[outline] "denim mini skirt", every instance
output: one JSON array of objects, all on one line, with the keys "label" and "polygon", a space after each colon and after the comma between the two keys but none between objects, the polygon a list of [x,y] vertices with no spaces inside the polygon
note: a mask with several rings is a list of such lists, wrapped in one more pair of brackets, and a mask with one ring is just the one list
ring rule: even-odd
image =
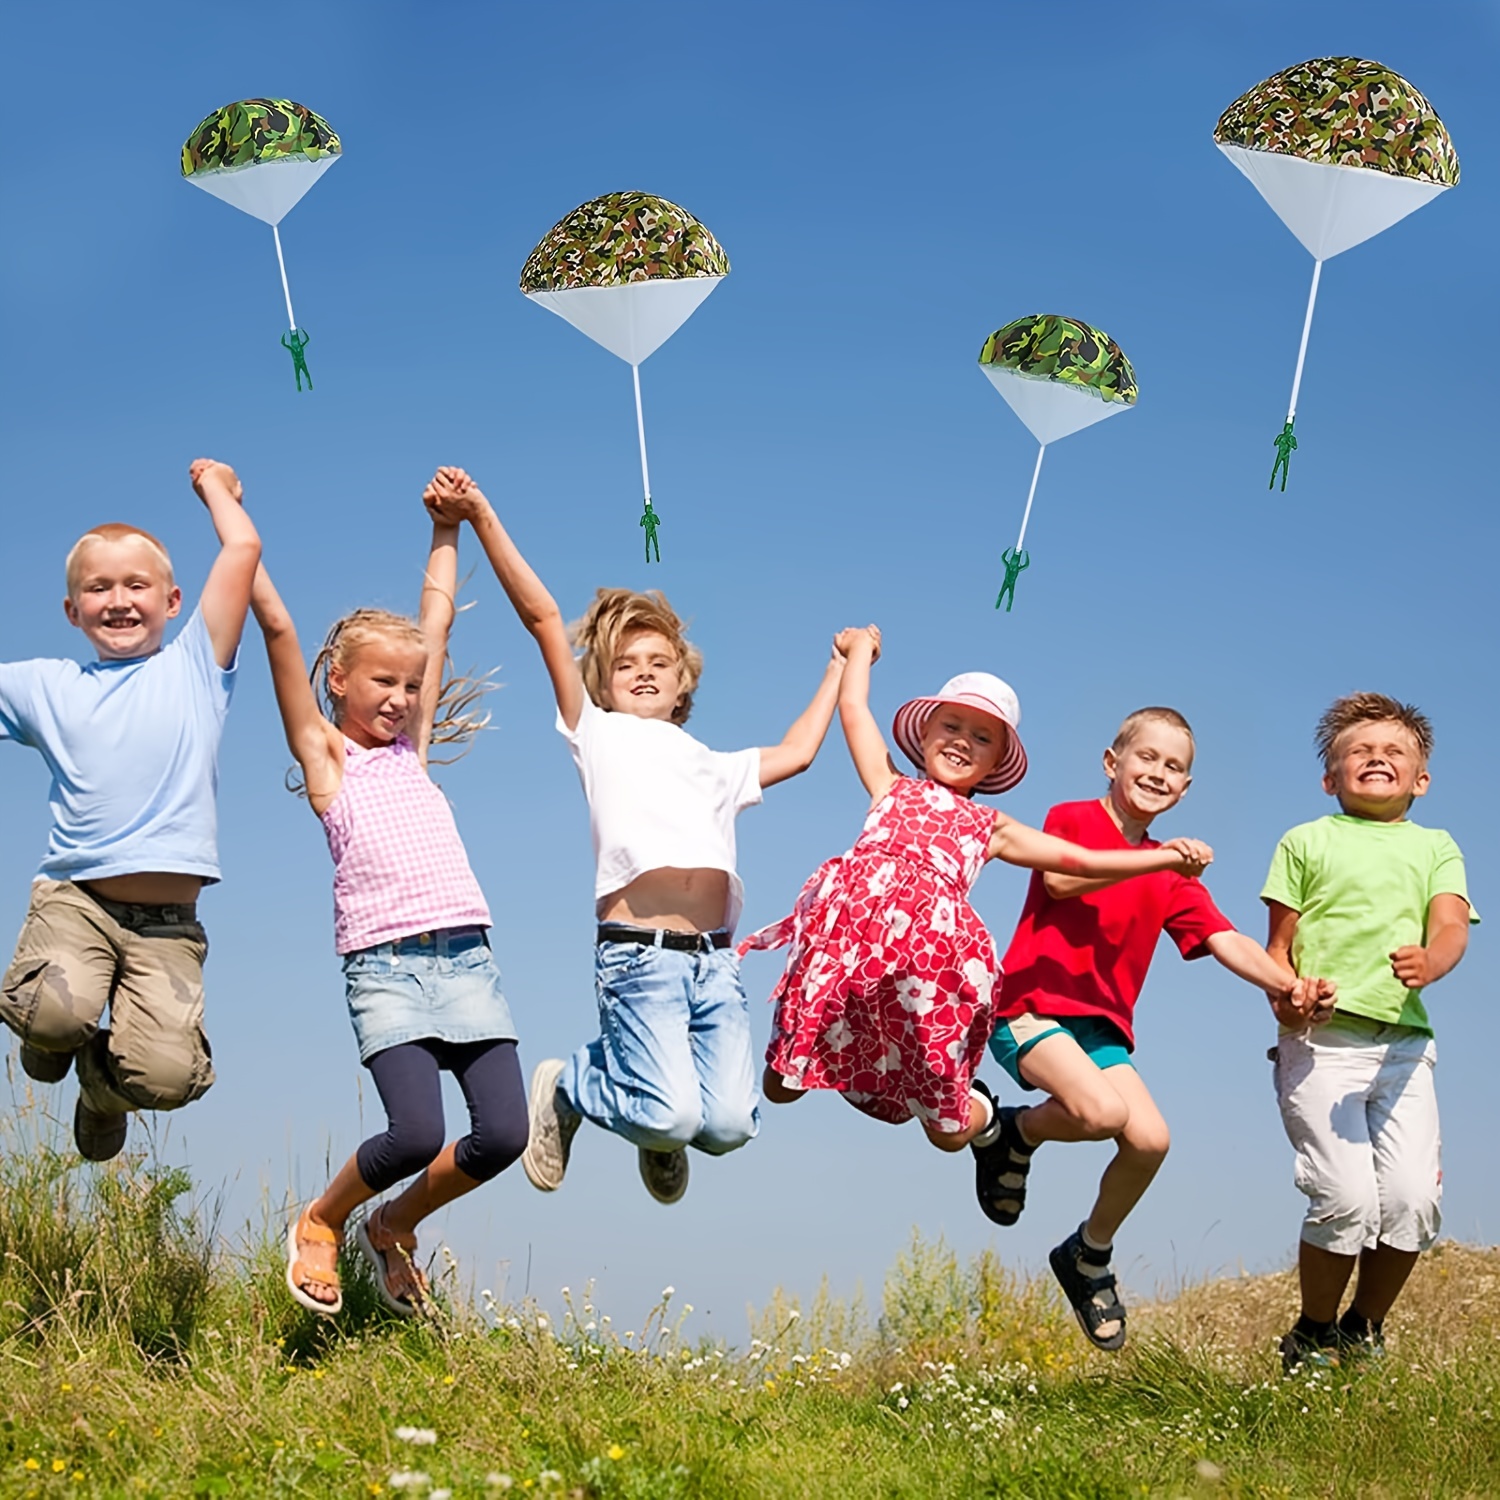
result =
[{"label": "denim mini skirt", "polygon": [[362,1064],[389,1047],[427,1038],[457,1043],[517,1039],[512,1017],[503,993],[500,973],[483,928],[470,927],[422,933],[349,953],[343,957],[347,1002]]}]

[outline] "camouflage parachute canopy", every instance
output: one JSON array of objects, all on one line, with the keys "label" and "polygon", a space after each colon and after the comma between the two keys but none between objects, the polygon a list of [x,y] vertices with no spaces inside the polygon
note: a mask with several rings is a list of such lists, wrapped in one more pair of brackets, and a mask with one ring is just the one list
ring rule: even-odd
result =
[{"label": "camouflage parachute canopy", "polygon": [[979,364],[1012,370],[1021,376],[1064,383],[1094,393],[1106,401],[1134,405],[1138,392],[1134,369],[1118,345],[1102,331],[1083,322],[1058,315],[1031,315],[1014,320],[986,338],[979,357]]},{"label": "camouflage parachute canopy", "polygon": [[1317,164],[1359,167],[1445,186],[1455,185],[1460,177],[1458,157],[1445,127],[1424,95],[1399,75],[1375,62],[1356,58],[1334,57],[1313,59],[1281,71],[1235,100],[1220,118],[1213,136],[1217,144],[1298,157]]},{"label": "camouflage parachute canopy", "polygon": [[553,227],[532,252],[521,272],[520,289],[525,293],[614,286],[653,280],[727,276],[730,268],[728,258],[713,234],[691,214],[664,198],[639,192],[605,194],[580,206]]},{"label": "camouflage parachute canopy", "polygon": [[182,147],[181,170],[184,177],[207,171],[245,167],[264,162],[301,158],[314,161],[341,153],[341,142],[326,120],[308,108],[291,100],[257,98],[233,102],[213,112],[196,127]]}]

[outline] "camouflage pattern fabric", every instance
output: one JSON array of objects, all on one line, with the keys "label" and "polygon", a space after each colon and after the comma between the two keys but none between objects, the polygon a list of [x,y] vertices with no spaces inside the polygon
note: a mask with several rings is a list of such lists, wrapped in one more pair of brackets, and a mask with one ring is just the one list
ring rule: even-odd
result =
[{"label": "camouflage pattern fabric", "polygon": [[287,100],[256,98],[231,103],[212,113],[194,130],[182,148],[181,172],[186,178],[199,171],[242,167],[299,155],[313,160],[341,153],[341,142],[326,120],[303,105]]},{"label": "camouflage pattern fabric", "polygon": [[520,289],[525,293],[620,285],[648,280],[727,275],[731,267],[723,248],[705,226],[679,206],[656,196],[635,191],[607,194],[581,205],[557,224],[536,247],[521,270]]},{"label": "camouflage pattern fabric", "polygon": [[1023,376],[1059,381],[1092,391],[1106,401],[1135,404],[1139,392],[1133,368],[1119,346],[1102,331],[1083,322],[1058,315],[1032,315],[1012,321],[988,337],[980,353],[979,363],[1014,370]]},{"label": "camouflage pattern fabric", "polygon": [[1459,162],[1448,132],[1426,98],[1404,79],[1376,62],[1354,58],[1333,57],[1310,60],[1278,73],[1237,99],[1222,115],[1213,134],[1216,143],[1295,156],[1314,163],[1360,167],[1447,186],[1459,182]]}]

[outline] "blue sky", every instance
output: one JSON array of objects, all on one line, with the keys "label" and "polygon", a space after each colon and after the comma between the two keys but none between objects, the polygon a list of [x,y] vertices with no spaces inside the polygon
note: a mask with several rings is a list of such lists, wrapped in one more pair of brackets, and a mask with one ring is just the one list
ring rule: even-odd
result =
[{"label": "blue sky", "polygon": [[[1492,73],[1500,27],[1493,5],[1309,5],[781,4],[640,17],[589,0],[562,13],[476,3],[310,5],[292,17],[148,5],[10,7],[3,22],[6,228],[0,247],[0,471],[10,536],[5,658],[78,652],[61,610],[63,554],[90,523],[129,518],[165,538],[191,597],[212,558],[212,533],[184,477],[200,452],[237,464],[276,575],[309,643],[353,604],[413,608],[427,539],[419,490],[439,462],[471,468],[569,614],[602,583],[665,588],[708,660],[693,730],[723,749],[776,740],[813,690],[834,629],[874,618],[886,632],[873,695],[880,715],[964,669],[997,671],[1018,689],[1032,771],[1003,806],[1025,820],[1099,789],[1098,755],[1124,713],[1148,701],[1178,705],[1199,731],[1197,783],[1163,828],[1215,844],[1210,886],[1232,919],[1262,937],[1259,885],[1279,834],[1326,809],[1309,737],[1336,694],[1373,687],[1422,703],[1438,729],[1433,789],[1418,813],[1460,840],[1479,910],[1497,912],[1492,680],[1495,499],[1488,350],[1496,321]],[[821,1097],[764,1113],[761,1138],[730,1160],[696,1160],[688,1199],[667,1211],[647,1200],[623,1142],[586,1132],[564,1191],[543,1199],[516,1170],[455,1208],[440,1226],[478,1285],[543,1295],[598,1277],[603,1305],[628,1320],[670,1282],[731,1337],[775,1285],[873,1289],[912,1228],[1034,1268],[1086,1211],[1106,1148],[1048,1148],[1021,1225],[997,1232],[973,1208],[969,1164]],[[253,632],[221,756],[223,884],[204,896],[216,1089],[164,1129],[164,1150],[228,1196],[230,1222],[319,1183],[381,1114],[358,1068],[331,943],[328,857],[319,827],[280,783],[287,757]],[[495,939],[528,1065],[582,1042],[593,1024],[588,819],[537,658],[488,573],[476,570],[453,642],[459,664],[500,667],[492,733],[442,778],[496,917]],[[1139,1011],[1140,1068],[1177,1134],[1172,1156],[1119,1243],[1126,1278],[1144,1290],[1225,1267],[1285,1264],[1302,1213],[1271,1091],[1265,1001],[1223,972],[1162,950]],[[1464,164],[1460,188],[1325,268],[1287,494],[1265,490],[1295,357],[1311,259],[1210,142],[1219,110],[1278,67],[1330,52],[1373,56],[1414,80],[1446,119]],[[551,223],[589,196],[630,186],[681,201],[719,235],[734,274],[642,371],[664,562],[643,565],[629,370],[517,292],[520,264]],[[973,362],[989,331],[1028,311],[1064,311],[1107,328],[1136,363],[1140,406],[1051,450],[1028,537],[1033,560],[1010,616],[991,607],[1036,450]],[[294,392],[270,232],[179,181],[179,143],[211,108],[256,93],[297,97],[333,121],[346,155],[284,223],[282,236],[317,391]],[[1449,1232],[1474,1241],[1498,1236],[1490,1145],[1499,966],[1482,927],[1463,966],[1428,997],[1438,1028]],[[740,820],[748,923],[781,916],[812,867],[853,840],[866,805],[836,729],[816,767]],[[0,758],[0,930],[17,929],[47,826],[40,759],[10,746]],[[1025,890],[1021,873],[992,866],[975,900],[1003,947]],[[746,961],[758,1038],[777,959]]]}]

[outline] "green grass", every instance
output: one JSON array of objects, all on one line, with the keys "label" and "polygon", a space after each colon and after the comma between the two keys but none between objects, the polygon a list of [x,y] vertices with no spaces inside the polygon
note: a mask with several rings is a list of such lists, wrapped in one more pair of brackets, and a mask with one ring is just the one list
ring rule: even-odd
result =
[{"label": "green grass", "polygon": [[667,1293],[642,1327],[619,1333],[586,1292],[569,1296],[561,1327],[537,1310],[463,1296],[457,1267],[435,1267],[440,1310],[420,1325],[388,1319],[356,1263],[346,1266],[346,1313],[333,1325],[302,1312],[285,1293],[277,1236],[229,1245],[183,1174],[132,1156],[98,1170],[59,1148],[57,1131],[25,1112],[0,1124],[0,1496],[562,1496],[654,1500],[706,1496],[1011,1496],[1087,1500],[1145,1496],[1483,1496],[1500,1494],[1500,1254],[1450,1245],[1425,1258],[1392,1327],[1384,1362],[1283,1382],[1272,1349],[1296,1302],[1289,1275],[1214,1282],[1133,1314],[1131,1348],[1114,1360],[1089,1351],[1049,1285],[1014,1275],[989,1254],[963,1264],[943,1245],[915,1241],[892,1269],[876,1309],[821,1293],[805,1304],[780,1295],[754,1318],[750,1342],[739,1350],[690,1340],[687,1305]]}]

